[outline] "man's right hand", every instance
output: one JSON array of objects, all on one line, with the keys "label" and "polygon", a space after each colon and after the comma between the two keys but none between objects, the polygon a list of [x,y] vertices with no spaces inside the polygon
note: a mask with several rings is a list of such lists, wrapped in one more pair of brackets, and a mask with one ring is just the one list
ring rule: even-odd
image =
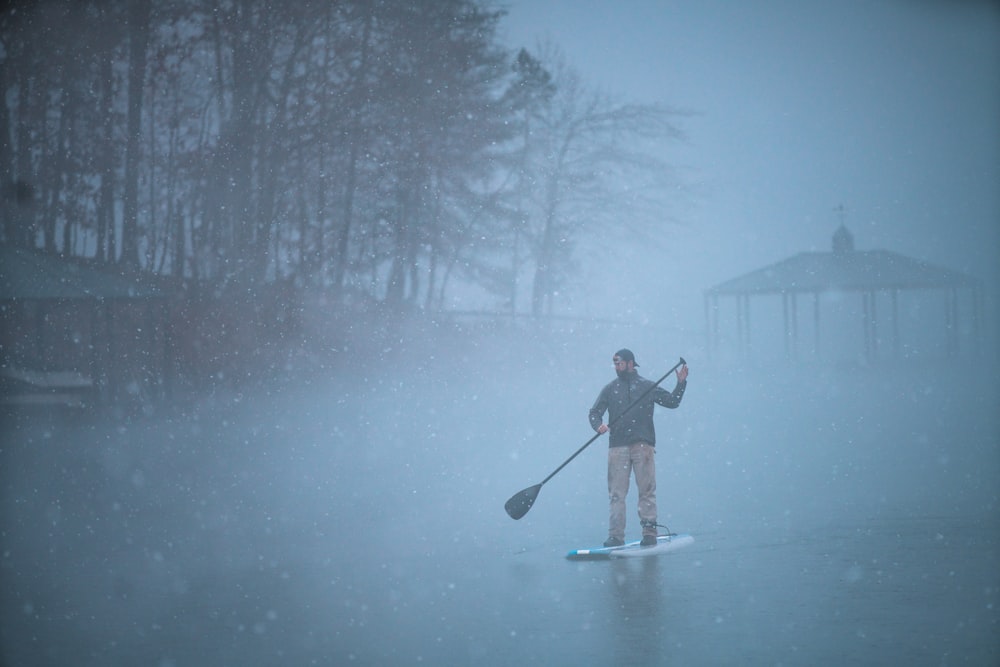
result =
[{"label": "man's right hand", "polygon": [[606,424],[602,423],[597,429],[598,434],[603,434],[607,432],[608,431],[608,427]]}]

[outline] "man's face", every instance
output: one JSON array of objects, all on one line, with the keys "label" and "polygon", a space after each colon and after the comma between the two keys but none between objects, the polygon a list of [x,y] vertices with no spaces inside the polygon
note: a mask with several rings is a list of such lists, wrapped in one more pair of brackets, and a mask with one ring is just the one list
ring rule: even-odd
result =
[{"label": "man's face", "polygon": [[624,374],[630,372],[634,369],[634,362],[621,359],[617,354],[613,358],[613,363],[617,374],[620,378]]}]

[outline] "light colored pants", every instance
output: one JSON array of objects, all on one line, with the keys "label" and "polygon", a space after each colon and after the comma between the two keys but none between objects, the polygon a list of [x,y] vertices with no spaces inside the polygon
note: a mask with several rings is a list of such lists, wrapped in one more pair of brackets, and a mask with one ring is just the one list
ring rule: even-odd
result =
[{"label": "light colored pants", "polygon": [[609,537],[624,539],[626,524],[626,505],[625,501],[629,488],[630,478],[634,470],[638,497],[638,514],[643,526],[643,534],[656,535],[657,530],[655,525],[657,516],[655,466],[655,447],[642,443],[619,447],[610,447],[608,451],[608,486],[610,502],[609,529]]}]

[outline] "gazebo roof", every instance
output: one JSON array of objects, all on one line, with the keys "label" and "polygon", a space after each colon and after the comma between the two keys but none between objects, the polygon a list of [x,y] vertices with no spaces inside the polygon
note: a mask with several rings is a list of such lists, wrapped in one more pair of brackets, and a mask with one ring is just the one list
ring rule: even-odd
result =
[{"label": "gazebo roof", "polygon": [[843,291],[908,290],[935,288],[975,287],[977,283],[975,279],[963,273],[885,250],[860,251],[843,250],[835,252],[803,252],[781,261],[716,285],[707,291],[709,295],[745,295],[754,294]]},{"label": "gazebo roof", "polygon": [[79,261],[69,260],[0,243],[0,302],[21,299],[135,299],[154,298],[163,296],[158,289],[136,277],[117,274],[95,268]]}]

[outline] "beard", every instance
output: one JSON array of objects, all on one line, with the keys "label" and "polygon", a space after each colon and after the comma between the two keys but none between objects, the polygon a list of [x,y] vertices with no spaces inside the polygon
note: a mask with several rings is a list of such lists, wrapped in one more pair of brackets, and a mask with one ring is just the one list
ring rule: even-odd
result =
[{"label": "beard", "polygon": [[627,378],[630,372],[631,371],[625,370],[617,370],[616,368],[616,374],[619,379],[623,379]]}]

